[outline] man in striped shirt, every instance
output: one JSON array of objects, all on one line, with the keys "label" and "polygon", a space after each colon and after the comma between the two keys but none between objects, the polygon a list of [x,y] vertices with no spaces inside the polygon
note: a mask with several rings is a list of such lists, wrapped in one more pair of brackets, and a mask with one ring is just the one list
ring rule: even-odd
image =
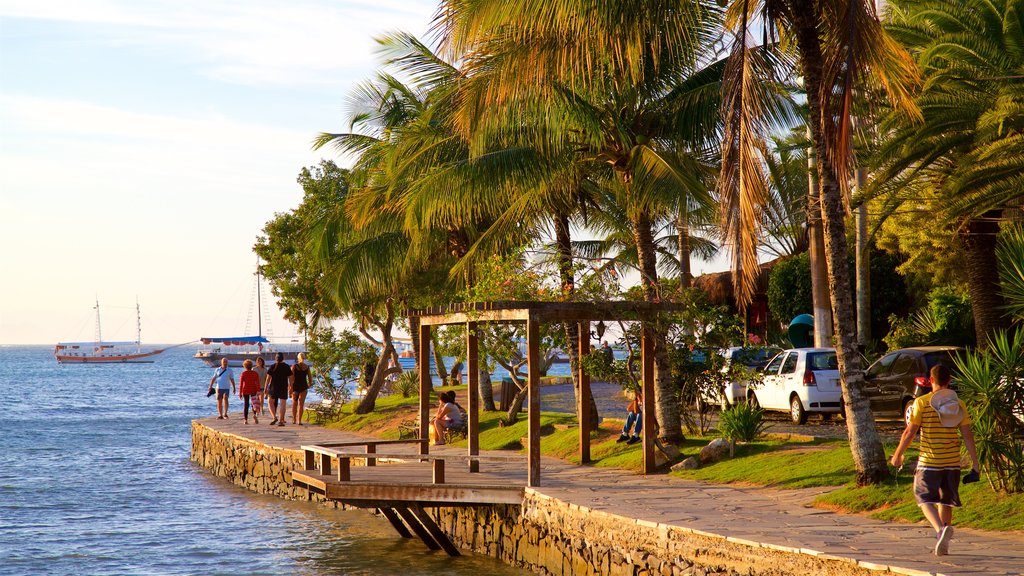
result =
[{"label": "man in striped shirt", "polygon": [[902,467],[904,453],[920,429],[921,436],[918,462],[914,478],[914,489],[915,498],[924,515],[936,532],[935,555],[946,555],[953,532],[951,525],[953,508],[961,505],[959,494],[961,456],[960,447],[961,435],[974,468],[964,481],[975,481],[980,468],[971,427],[971,421],[965,405],[949,387],[951,373],[941,363],[931,368],[930,377],[933,392],[915,399],[905,431],[890,461],[894,466]]}]

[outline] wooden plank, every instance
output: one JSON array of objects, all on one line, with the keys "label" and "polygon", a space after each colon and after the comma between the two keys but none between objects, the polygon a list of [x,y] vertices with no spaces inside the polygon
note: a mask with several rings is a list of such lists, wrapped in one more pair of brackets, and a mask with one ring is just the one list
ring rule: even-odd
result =
[{"label": "wooden plank", "polygon": [[449,483],[437,485],[430,483],[430,477],[423,477],[421,482],[398,481],[394,478],[382,476],[373,482],[366,481],[360,477],[347,482],[340,482],[333,478],[323,476],[316,472],[296,472],[292,474],[293,485],[313,488],[330,500],[358,503],[364,507],[375,507],[404,502],[419,502],[438,506],[455,505],[521,504],[524,494],[524,487],[511,483],[482,485],[469,482]]},{"label": "wooden plank", "polygon": [[515,309],[497,310],[492,309],[467,312],[455,312],[431,313],[420,316],[421,325],[438,325],[461,324],[475,321],[482,322],[525,322],[529,315],[528,311]]},{"label": "wooden plank", "polygon": [[[430,341],[431,327],[421,321],[419,327],[419,356],[418,361],[420,389],[419,406],[420,411],[419,418],[421,439],[429,439],[430,401],[429,393],[432,387],[430,368]],[[420,444],[419,450],[421,454],[429,454],[429,442]]]},{"label": "wooden plank", "polygon": [[402,538],[412,538],[412,534],[405,525],[395,510],[389,507],[383,506],[378,508],[378,510],[391,524]]},{"label": "wooden plank", "polygon": [[522,454],[511,452],[507,454],[496,454],[492,453],[472,455],[465,453],[453,453],[443,454],[439,453],[425,454],[419,454],[415,452],[376,452],[369,455],[363,451],[327,448],[317,445],[303,445],[301,449],[329,455],[338,458],[343,457],[364,459],[369,457],[385,460],[395,460],[404,462],[419,461],[430,462],[436,460],[456,460],[461,461],[476,460],[484,462],[505,462],[516,463],[521,462],[525,459]]},{"label": "wooden plank", "polygon": [[588,321],[578,322],[579,343],[577,352],[578,364],[579,398],[577,399],[578,407],[579,448],[580,462],[588,464],[591,460],[590,446],[591,430],[590,399],[591,395],[590,378],[583,366],[583,360],[590,352],[590,325]]},{"label": "wooden plank", "polygon": [[419,505],[417,504],[410,507],[410,510],[427,530],[435,541],[451,556],[460,556],[461,554],[459,550],[450,540],[447,536],[437,525],[433,518]]},{"label": "wooden plank", "polygon": [[645,324],[641,331],[642,394],[643,393],[641,418],[643,423],[642,439],[643,453],[643,470],[645,474],[653,474],[656,468],[654,443],[656,423],[655,414],[654,367],[654,341],[650,326]]},{"label": "wooden plank", "polygon": [[442,548],[433,538],[428,530],[421,524],[419,520],[407,507],[397,505],[394,509],[424,543],[430,550],[438,550]]},{"label": "wooden plank", "polygon": [[540,336],[539,331],[540,323],[535,319],[530,319],[527,324],[528,397],[528,487],[540,487],[540,353]]},{"label": "wooden plank", "polygon": [[[479,455],[479,353],[478,328],[476,322],[469,322],[467,326],[467,334],[466,338],[467,346],[468,394],[467,400],[468,418],[467,430],[468,450],[469,455]],[[471,472],[479,472],[479,460],[470,460],[469,465]]]}]

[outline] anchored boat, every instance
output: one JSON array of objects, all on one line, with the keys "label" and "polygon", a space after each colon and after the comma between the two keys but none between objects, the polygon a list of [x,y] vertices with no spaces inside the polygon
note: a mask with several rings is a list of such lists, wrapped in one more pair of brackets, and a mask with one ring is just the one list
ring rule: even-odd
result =
[{"label": "anchored boat", "polygon": [[141,345],[141,323],[139,306],[136,302],[137,325],[136,340],[132,342],[106,342],[102,341],[100,314],[100,309],[97,298],[95,307],[96,315],[96,340],[92,342],[62,342],[55,344],[54,355],[57,362],[63,364],[108,363],[150,363],[154,361],[146,359],[163,353],[167,348],[158,349],[146,348]]}]

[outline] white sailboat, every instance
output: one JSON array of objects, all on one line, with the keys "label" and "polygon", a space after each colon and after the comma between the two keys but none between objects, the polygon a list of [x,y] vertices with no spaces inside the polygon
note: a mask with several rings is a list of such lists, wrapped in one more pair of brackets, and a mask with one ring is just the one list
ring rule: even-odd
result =
[{"label": "white sailboat", "polygon": [[102,340],[100,309],[97,297],[95,306],[96,318],[96,340],[92,342],[60,342],[55,345],[54,356],[58,363],[65,364],[108,363],[150,363],[154,360],[146,360],[163,352],[168,348],[156,349],[146,349],[141,344],[141,317],[139,305],[136,301],[136,340],[132,342],[106,342]]}]

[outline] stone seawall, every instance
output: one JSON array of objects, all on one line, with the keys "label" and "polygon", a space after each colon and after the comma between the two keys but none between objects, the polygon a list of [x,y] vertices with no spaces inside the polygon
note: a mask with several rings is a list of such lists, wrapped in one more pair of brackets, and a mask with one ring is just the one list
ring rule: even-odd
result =
[{"label": "stone seawall", "polygon": [[[686,575],[841,576],[888,572],[885,567],[810,551],[758,543],[610,514],[557,500],[528,488],[522,505],[430,509],[437,522],[457,546],[547,575],[566,576],[606,575],[656,575],[675,576]],[[320,496],[290,486],[290,471],[304,467],[302,451],[277,448],[232,434],[217,431],[193,421],[191,459],[213,473],[249,490],[293,500],[311,500],[335,507]]]}]

